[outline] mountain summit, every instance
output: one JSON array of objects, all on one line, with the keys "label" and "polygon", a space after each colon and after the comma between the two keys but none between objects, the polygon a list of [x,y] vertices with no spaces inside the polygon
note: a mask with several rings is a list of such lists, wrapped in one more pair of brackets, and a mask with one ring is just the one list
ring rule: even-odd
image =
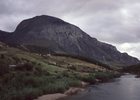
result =
[{"label": "mountain summit", "polygon": [[13,44],[23,45],[32,51],[38,51],[41,53],[48,53],[65,54],[83,57],[90,59],[95,59],[103,63],[110,65],[122,66],[127,65],[132,65],[138,63],[139,61],[138,59],[130,56],[126,53],[122,53],[117,50],[114,46],[99,41],[95,38],[93,38],[87,34],[78,27],[68,23],[58,18],[53,17],[44,15],[40,16],[37,16],[33,18],[29,19],[23,21],[19,24],[14,32],[8,34],[8,33],[1,31],[0,32],[0,41],[8,43]]}]

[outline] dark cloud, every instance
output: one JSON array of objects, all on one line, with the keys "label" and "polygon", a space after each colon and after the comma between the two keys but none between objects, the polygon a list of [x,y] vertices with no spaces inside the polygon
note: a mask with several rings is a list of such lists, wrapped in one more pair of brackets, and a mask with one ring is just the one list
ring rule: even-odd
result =
[{"label": "dark cloud", "polygon": [[[139,50],[134,48],[136,48],[140,47],[140,45],[136,46],[133,45],[135,44],[139,44],[140,42],[140,12],[139,14],[140,6],[140,1],[138,0],[85,0],[1,0],[0,5],[0,29],[2,29],[6,31],[14,31],[14,30],[19,23],[20,22],[24,19],[25,19],[36,16],[37,15],[42,15],[42,14],[54,16],[61,18],[64,20],[76,25],[92,36],[98,38],[99,40],[114,44],[115,45],[122,51],[126,51],[133,55],[140,55]],[[128,46],[125,44],[129,44],[129,46],[133,49],[124,49],[128,47],[123,48],[123,46]]]}]

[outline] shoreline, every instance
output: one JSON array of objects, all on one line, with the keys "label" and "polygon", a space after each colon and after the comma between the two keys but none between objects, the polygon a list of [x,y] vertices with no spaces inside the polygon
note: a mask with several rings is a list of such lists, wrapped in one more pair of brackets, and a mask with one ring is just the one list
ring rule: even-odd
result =
[{"label": "shoreline", "polygon": [[[82,80],[81,85],[80,87],[71,87],[63,93],[60,93],[48,94],[40,96],[36,99],[33,100],[60,100],[66,97],[78,94],[79,93],[85,91],[85,88],[91,84],[88,82],[83,82]],[[106,81],[102,80],[96,79],[96,83],[93,84],[96,84],[108,82],[111,80],[113,80],[111,79]],[[118,77],[114,77],[113,79],[114,79]]]},{"label": "shoreline", "polygon": [[36,99],[33,100],[59,100],[66,97],[73,95],[75,95],[79,93],[84,91],[86,89],[82,88],[77,88],[73,87],[69,89],[64,93],[61,93],[49,94],[41,96]]},{"label": "shoreline", "polygon": [[89,84],[90,83],[82,82],[81,83],[81,87],[72,87],[67,90],[63,93],[60,93],[48,94],[40,96],[36,99],[33,100],[61,100],[59,99],[64,98],[68,96],[75,95],[79,93],[84,91],[85,89]]}]

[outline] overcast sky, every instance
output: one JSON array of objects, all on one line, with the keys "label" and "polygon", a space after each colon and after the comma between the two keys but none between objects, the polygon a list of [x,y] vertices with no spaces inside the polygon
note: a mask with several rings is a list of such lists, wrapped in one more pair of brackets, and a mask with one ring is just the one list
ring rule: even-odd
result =
[{"label": "overcast sky", "polygon": [[58,17],[70,23],[74,24],[78,26],[87,33],[93,37],[97,38],[98,40],[106,42],[114,45],[122,52],[126,52],[133,56],[140,58],[140,5],[140,0],[0,0],[0,30],[10,31],[14,31],[17,25],[24,19],[30,18],[39,15],[49,15],[53,16]]}]

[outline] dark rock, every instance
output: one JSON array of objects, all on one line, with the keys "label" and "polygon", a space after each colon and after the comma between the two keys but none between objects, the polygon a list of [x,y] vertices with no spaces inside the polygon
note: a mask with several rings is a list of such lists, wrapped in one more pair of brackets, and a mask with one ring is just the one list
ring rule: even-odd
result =
[{"label": "dark rock", "polygon": [[101,42],[96,39],[91,37],[79,28],[60,19],[54,17],[48,16],[42,15],[44,16],[39,16],[29,19],[25,20],[21,22],[13,33],[7,36],[7,33],[4,33],[5,35],[3,36],[3,32],[0,32],[0,40],[3,41],[15,44],[23,45],[27,47],[32,51],[36,51],[40,53],[53,53],[66,54],[84,57],[91,59],[96,59],[96,60],[111,66],[117,66],[132,65],[137,63],[140,61],[136,58],[132,57],[125,53],[121,53],[113,46],[112,45]]}]

